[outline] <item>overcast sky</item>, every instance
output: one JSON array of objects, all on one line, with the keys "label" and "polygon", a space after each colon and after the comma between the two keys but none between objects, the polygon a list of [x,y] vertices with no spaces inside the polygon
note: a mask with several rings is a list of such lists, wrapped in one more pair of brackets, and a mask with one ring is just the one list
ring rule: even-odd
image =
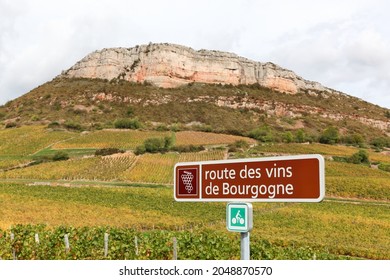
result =
[{"label": "overcast sky", "polygon": [[223,0],[122,0],[0,0],[0,104],[7,102],[50,80],[94,50],[112,47],[132,47],[138,44],[157,43],[177,43],[197,49],[210,49],[232,52],[244,57],[261,62],[273,62],[296,73],[306,79],[316,81],[326,86],[390,109],[390,1],[384,0],[246,0],[237,1]]}]

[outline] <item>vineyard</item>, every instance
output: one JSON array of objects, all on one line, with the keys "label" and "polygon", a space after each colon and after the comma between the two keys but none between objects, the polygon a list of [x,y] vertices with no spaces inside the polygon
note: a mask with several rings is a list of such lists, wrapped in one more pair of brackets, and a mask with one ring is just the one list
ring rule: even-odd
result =
[{"label": "vineyard", "polygon": [[[360,150],[356,147],[316,144],[256,144],[253,140],[243,137],[194,131],[170,132],[132,130],[103,130],[85,133],[49,130],[41,126],[0,130],[0,259],[171,259],[173,255],[173,239],[177,241],[178,259],[239,259],[239,235],[227,232],[225,222],[226,203],[179,203],[174,201],[172,189],[174,165],[178,162],[217,160],[236,157],[248,157],[289,154],[305,154],[318,153],[325,156],[326,188],[326,200],[320,203],[254,203],[254,229],[251,235],[251,257],[257,259],[390,259],[390,173],[370,166],[334,161],[332,157],[348,157]],[[205,145],[205,151],[184,153],[172,152],[135,155],[133,150],[148,138],[168,136],[174,139],[175,145]],[[389,154],[367,150],[373,165],[390,163]],[[66,152],[71,159],[60,161],[42,161],[27,167],[37,157],[50,157],[60,151]],[[126,152],[104,156],[94,154],[100,148],[121,148]],[[246,150],[237,147],[234,153],[228,148],[239,139],[248,143]],[[65,234],[69,239],[70,247],[66,249]],[[107,249],[104,244],[105,236],[109,236]]]},{"label": "vineyard", "polygon": [[97,149],[102,148],[107,148],[114,147],[122,149],[135,149],[135,147],[143,143],[146,139],[156,137],[160,137],[171,136],[170,132],[147,131],[127,130],[102,130],[100,131],[89,132],[86,134],[82,134],[70,140],[53,145],[53,149],[61,149],[84,148],[93,148]]},{"label": "vineyard", "polygon": [[245,141],[251,144],[255,144],[257,142],[254,140],[249,138],[231,135],[211,133],[195,131],[182,131],[176,133],[176,145],[209,145],[230,144],[236,141]]},{"label": "vineyard", "polygon": [[6,155],[7,156],[27,156],[32,154],[48,146],[60,141],[64,141],[71,138],[75,136],[75,133],[64,131],[47,131],[44,127],[40,126],[25,126],[27,127],[16,128],[4,130],[0,130],[0,156]]},{"label": "vineyard", "polygon": [[[163,138],[172,136],[172,132],[147,131],[135,130],[102,130],[100,131],[88,132],[87,134],[83,134],[63,142],[60,142],[52,146],[53,149],[92,148],[98,149],[99,148],[104,148],[115,147],[123,149],[134,149],[148,138]],[[239,140],[243,140],[254,144],[254,140],[244,137],[222,134],[210,133],[195,131],[183,131],[175,133],[174,134],[176,141],[175,145],[212,145],[229,144]]]},{"label": "vineyard", "polygon": [[[91,260],[110,259],[153,260],[166,260],[173,259],[175,248],[178,260],[220,260],[239,259],[240,246],[239,239],[235,236],[213,230],[199,229],[188,231],[176,231],[160,229],[139,231],[132,229],[105,227],[76,228],[70,227],[58,227],[54,229],[48,229],[44,226],[15,226],[10,232],[0,231],[0,259],[21,259],[35,260],[39,259],[48,260],[63,259],[67,260],[80,259]],[[297,246],[297,244],[284,244],[280,242],[272,243],[263,239],[253,238],[251,252],[253,259],[351,259],[347,256],[340,256],[329,253],[326,249],[321,248],[315,249],[305,246]],[[69,248],[64,241],[64,235],[68,236]],[[107,242],[103,241],[107,234]],[[176,247],[172,244],[176,243]]]},{"label": "vineyard", "polygon": [[[316,143],[306,144],[291,143],[289,144],[280,144],[258,145],[251,151],[255,153],[274,154],[314,154],[321,154],[325,156],[350,156],[360,150],[358,148],[350,146],[334,145],[328,145]],[[368,151],[371,160],[381,162],[390,162],[390,157],[388,153],[380,153],[372,151]]]},{"label": "vineyard", "polygon": [[6,170],[7,169],[22,165],[29,163],[32,160],[20,158],[5,157],[1,157],[0,160],[0,169]]},{"label": "vineyard", "polygon": [[224,155],[224,151],[205,151],[207,152],[179,154],[178,153],[156,154],[147,154],[136,157],[133,153],[126,153],[103,157],[98,157],[76,158],[72,160],[57,162],[49,162],[20,169],[0,173],[0,178],[7,179],[26,179],[49,180],[86,180],[109,181],[121,180],[133,182],[161,183],[172,184],[172,173],[173,167],[177,162],[188,161],[213,160],[223,159]]},{"label": "vineyard", "polygon": [[[179,258],[203,258],[202,254],[208,252],[207,246],[214,246],[213,253],[206,259],[221,258],[225,259],[238,258],[239,235],[227,232],[225,226],[225,203],[174,203],[171,188],[157,185],[137,185],[125,187],[95,187],[27,186],[20,184],[2,184],[0,188],[0,199],[2,203],[0,211],[1,222],[0,227],[4,229],[0,239],[2,258],[9,258],[12,251],[10,245],[10,232],[15,233],[15,241],[19,240],[21,245],[16,250],[33,250],[34,246],[34,235],[39,232],[41,244],[50,240],[51,250],[58,252],[55,258],[89,258],[85,255],[76,256],[64,254],[63,234],[68,233],[72,250],[80,250],[79,254],[90,254],[94,250],[99,251],[90,258],[103,258],[103,233],[108,232],[113,243],[116,239],[107,227],[130,233],[130,238],[121,240],[120,249],[112,249],[112,259],[117,254],[134,254],[134,251],[128,251],[125,246],[132,246],[135,234],[141,240],[144,233],[162,234],[161,238],[150,240],[153,253],[157,254],[162,242],[171,243],[171,237],[177,237],[179,246]],[[267,250],[252,254],[253,259],[313,258],[314,253],[317,258],[354,258],[389,259],[390,245],[388,238],[390,230],[390,205],[370,202],[341,203],[336,200],[327,200],[319,204],[290,203],[274,203],[254,204],[254,229],[251,235],[252,251],[256,252],[256,247],[268,245]],[[191,252],[191,245],[181,243],[180,236],[187,238],[197,245],[199,252]],[[162,259],[171,257],[162,254],[134,257],[139,258]],[[18,258],[33,258],[34,256],[21,253]],[[30,225],[46,224],[45,229]],[[42,258],[51,257],[49,250]],[[18,223],[23,233],[18,234]],[[50,239],[52,235],[56,238],[55,242]],[[100,234],[93,234],[98,229]],[[230,251],[226,256],[224,250]]]}]

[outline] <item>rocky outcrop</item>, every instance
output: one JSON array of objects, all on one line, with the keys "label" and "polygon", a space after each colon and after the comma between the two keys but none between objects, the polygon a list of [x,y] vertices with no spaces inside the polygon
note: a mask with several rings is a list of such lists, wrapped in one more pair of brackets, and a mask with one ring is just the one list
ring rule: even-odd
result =
[{"label": "rocky outcrop", "polygon": [[196,51],[191,48],[172,44],[150,44],[127,48],[111,48],[93,52],[84,58],[62,74],[62,76],[71,78],[75,77],[109,79],[122,79],[134,82],[147,82],[163,88],[176,87],[194,82],[203,83],[230,84],[234,85],[245,84],[258,84],[285,93],[294,94],[302,90],[309,92],[313,91],[334,92],[318,83],[305,80],[289,70],[280,67],[272,63],[263,63],[250,60],[231,53],[205,50]]}]

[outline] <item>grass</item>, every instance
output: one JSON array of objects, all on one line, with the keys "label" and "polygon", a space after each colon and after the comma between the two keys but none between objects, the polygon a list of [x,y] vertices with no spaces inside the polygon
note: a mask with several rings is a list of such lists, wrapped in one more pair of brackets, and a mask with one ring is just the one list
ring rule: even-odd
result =
[{"label": "grass", "polygon": [[34,154],[34,157],[38,157],[51,156],[55,155],[56,153],[60,151],[64,152],[69,155],[69,157],[73,158],[78,157],[93,156],[96,150],[97,149],[91,148],[84,148],[64,149],[57,149],[45,148],[47,149],[43,149],[38,152]]}]

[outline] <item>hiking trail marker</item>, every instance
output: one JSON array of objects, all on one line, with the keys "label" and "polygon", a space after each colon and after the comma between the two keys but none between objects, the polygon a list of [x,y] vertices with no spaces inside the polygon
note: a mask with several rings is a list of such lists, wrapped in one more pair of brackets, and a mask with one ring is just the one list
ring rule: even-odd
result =
[{"label": "hiking trail marker", "polygon": [[325,166],[324,159],[321,155],[314,154],[310,155],[304,155],[272,157],[209,161],[177,163],[174,168],[174,197],[176,201],[191,202],[220,202],[224,201],[229,202],[226,209],[226,224],[228,231],[241,232],[241,259],[249,260],[249,233],[253,226],[253,213],[252,204],[243,202],[321,202],[325,196]]}]

